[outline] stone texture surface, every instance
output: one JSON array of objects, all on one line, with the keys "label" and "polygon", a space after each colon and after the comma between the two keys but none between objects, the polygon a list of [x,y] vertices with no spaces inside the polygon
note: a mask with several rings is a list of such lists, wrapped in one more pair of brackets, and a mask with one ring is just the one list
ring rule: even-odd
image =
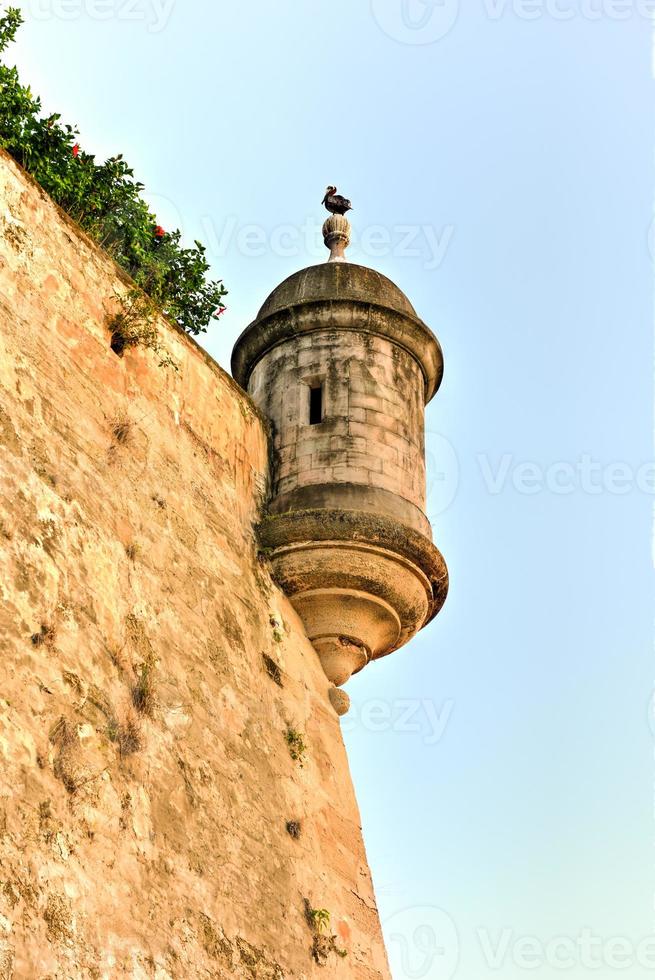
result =
[{"label": "stone texture surface", "polygon": [[329,262],[342,262],[346,261],[345,254],[345,250],[350,243],[351,237],[351,230],[350,223],[343,215],[333,214],[324,222],[322,230],[325,245],[330,251]]},{"label": "stone texture surface", "polygon": [[373,269],[348,262],[326,262],[297,271],[274,289],[262,306],[255,321],[242,333],[233,351],[232,364],[233,375],[245,389],[253,368],[260,357],[292,332],[296,335],[315,332],[326,327],[342,330],[362,330],[368,334],[385,337],[412,354],[420,366],[423,375],[426,403],[433,397],[441,382],[443,374],[443,355],[437,338],[417,315],[405,294],[389,279]]},{"label": "stone texture surface", "polygon": [[[125,284],[115,268],[4,154],[0,158],[0,560],[2,578],[0,731],[0,977],[37,978],[353,977],[369,980],[389,976],[348,767],[328,682],[296,615],[258,558],[253,526],[260,516],[268,465],[264,427],[250,399],[189,339],[162,322],[162,339],[180,371],[159,366],[156,354],[136,349],[119,358],[110,349],[105,316]],[[311,956],[313,938],[304,903],[329,910],[338,948],[348,951],[320,967]],[[296,733],[306,744],[299,760],[290,756]]]},{"label": "stone texture surface", "polygon": [[274,289],[260,308],[257,319],[261,320],[275,312],[286,310],[292,306],[324,300],[331,301],[336,298],[369,304],[373,298],[388,308],[416,318],[416,312],[407,296],[389,279],[374,269],[349,262],[337,269],[325,268],[325,264],[315,265],[295,272]]},{"label": "stone texture surface", "polygon": [[[406,296],[394,283],[371,268],[345,262],[328,262],[298,271],[273,290],[250,325],[237,340],[232,357],[232,371],[272,425],[273,443],[271,512],[321,508],[355,510],[385,515],[432,537],[425,513],[424,407],[438,389],[443,375],[443,357],[437,338],[419,318]],[[322,387],[322,421],[310,419],[310,390]]]},{"label": "stone texture surface", "polygon": [[429,539],[415,530],[383,516],[354,511],[319,509],[267,516],[260,527],[260,541],[269,554],[276,582],[281,585],[301,618],[307,634],[318,653],[327,677],[336,685],[341,685],[371,661],[389,654],[405,644],[438,613],[446,598],[448,587],[448,572],[442,556]]},{"label": "stone texture surface", "polygon": [[[265,415],[273,421],[274,441],[273,495],[276,511],[282,512],[297,504],[294,491],[315,486],[333,504],[330,489],[336,485],[358,485],[387,492],[386,500],[396,516],[424,530],[425,476],[423,420],[424,406],[421,370],[412,356],[386,339],[362,332],[345,331],[336,338],[334,329],[293,337],[269,351],[254,367],[248,390]],[[309,425],[309,389],[317,384],[323,384],[324,420],[318,425]]]}]

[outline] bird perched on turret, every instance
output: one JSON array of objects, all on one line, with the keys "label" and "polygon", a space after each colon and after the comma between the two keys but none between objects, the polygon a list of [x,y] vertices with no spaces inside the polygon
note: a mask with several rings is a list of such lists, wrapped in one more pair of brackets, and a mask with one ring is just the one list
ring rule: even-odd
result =
[{"label": "bird perched on turret", "polygon": [[333,214],[343,215],[348,211],[353,209],[350,200],[336,193],[337,189],[336,186],[330,185],[327,188],[325,197],[321,203],[325,206],[327,210]]}]

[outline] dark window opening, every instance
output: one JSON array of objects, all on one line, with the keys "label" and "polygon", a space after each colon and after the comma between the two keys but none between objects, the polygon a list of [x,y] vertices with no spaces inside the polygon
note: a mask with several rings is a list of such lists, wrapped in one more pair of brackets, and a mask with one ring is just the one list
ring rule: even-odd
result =
[{"label": "dark window opening", "polygon": [[321,422],[323,415],[323,390],[322,386],[310,387],[310,390],[309,423],[313,425]]}]

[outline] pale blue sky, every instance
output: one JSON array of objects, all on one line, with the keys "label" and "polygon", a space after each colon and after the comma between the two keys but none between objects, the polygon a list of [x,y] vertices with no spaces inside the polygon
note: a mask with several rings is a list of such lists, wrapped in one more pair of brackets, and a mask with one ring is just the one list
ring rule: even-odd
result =
[{"label": "pale blue sky", "polygon": [[[100,154],[122,151],[152,194],[163,223],[207,242],[216,274],[226,279],[228,311],[203,342],[226,368],[232,343],[279,280],[322,257],[313,244],[325,185],[331,181],[354,200],[353,225],[364,241],[351,257],[385,272],[401,286],[442,342],[446,361],[444,385],[427,412],[430,471],[429,513],[453,580],[444,612],[408,648],[367,669],[349,685],[355,704],[345,732],[395,978],[521,979],[532,961],[532,977],[650,976],[645,962],[618,971],[621,953],[575,950],[570,970],[560,968],[585,928],[605,942],[622,936],[634,947],[655,928],[654,741],[648,726],[648,701],[654,684],[650,533],[653,474],[638,469],[652,458],[652,270],[648,244],[653,192],[651,33],[646,0],[465,0],[406,0],[222,1],[32,0],[14,57],[50,109],[81,125],[83,147]],[[521,937],[566,940],[545,958],[515,943]],[[567,469],[545,472],[554,462],[575,465],[587,455],[589,472],[572,478]],[[503,939],[498,970],[483,950],[486,933],[492,949]],[[627,476],[611,464],[628,464],[628,493],[619,493]],[[430,956],[431,928],[442,951]]]}]

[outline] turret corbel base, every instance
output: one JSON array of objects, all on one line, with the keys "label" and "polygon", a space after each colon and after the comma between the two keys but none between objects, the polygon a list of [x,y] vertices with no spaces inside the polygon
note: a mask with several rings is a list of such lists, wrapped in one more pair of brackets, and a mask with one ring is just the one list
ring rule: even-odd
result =
[{"label": "turret corbel base", "polygon": [[385,656],[403,646],[436,615],[445,600],[448,587],[448,573],[443,557],[431,541],[414,529],[388,518],[360,511],[316,509],[296,511],[266,517],[259,527],[260,541],[271,563],[274,578],[287,595],[302,620],[308,636],[317,652],[326,675],[333,684],[340,686],[371,661]]}]

